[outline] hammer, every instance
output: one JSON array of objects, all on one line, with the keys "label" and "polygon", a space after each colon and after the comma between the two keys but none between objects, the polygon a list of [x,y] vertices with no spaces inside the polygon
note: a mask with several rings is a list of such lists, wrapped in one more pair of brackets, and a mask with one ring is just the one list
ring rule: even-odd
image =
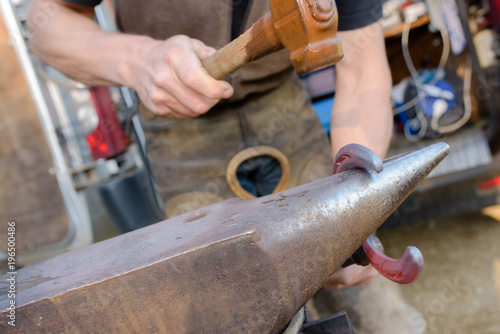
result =
[{"label": "hammer", "polygon": [[211,77],[221,80],[245,65],[269,54],[285,48],[290,52],[290,59],[297,73],[301,74],[326,67],[339,61],[343,56],[338,36],[337,38],[338,16],[334,0],[271,0],[270,11],[258,20],[250,29],[215,53],[201,62]]}]

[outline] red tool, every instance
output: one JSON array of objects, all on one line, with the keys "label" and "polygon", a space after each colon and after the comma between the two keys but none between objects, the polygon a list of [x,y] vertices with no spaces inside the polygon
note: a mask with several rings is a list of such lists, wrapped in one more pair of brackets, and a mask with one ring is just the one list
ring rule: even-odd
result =
[{"label": "red tool", "polygon": [[[368,259],[370,264],[382,275],[392,281],[401,284],[408,284],[414,282],[419,276],[423,268],[424,262],[423,256],[419,249],[413,246],[409,246],[401,259],[393,259],[387,256],[383,252],[383,247],[378,238],[372,236],[363,243],[362,248]],[[356,144],[351,144],[343,147],[337,154],[334,160],[333,174],[340,173],[352,169],[365,169],[379,174],[383,168],[383,162],[377,154],[366,147]],[[357,250],[358,255],[351,257],[352,262],[360,264],[359,257],[359,253]]]}]

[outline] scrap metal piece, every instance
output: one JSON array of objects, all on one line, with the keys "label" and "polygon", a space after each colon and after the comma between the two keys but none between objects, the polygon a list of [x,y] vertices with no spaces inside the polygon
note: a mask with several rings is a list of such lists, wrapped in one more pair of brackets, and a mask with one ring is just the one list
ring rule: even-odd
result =
[{"label": "scrap metal piece", "polygon": [[449,152],[447,144],[437,144],[426,149],[385,161],[383,170],[379,175],[362,169],[350,170],[309,184],[248,201],[233,199],[219,203],[20,269],[16,275],[16,327],[7,325],[10,300],[6,276],[0,277],[0,332],[111,333],[161,332],[166,333],[278,333],[335,271],[383,222]]}]

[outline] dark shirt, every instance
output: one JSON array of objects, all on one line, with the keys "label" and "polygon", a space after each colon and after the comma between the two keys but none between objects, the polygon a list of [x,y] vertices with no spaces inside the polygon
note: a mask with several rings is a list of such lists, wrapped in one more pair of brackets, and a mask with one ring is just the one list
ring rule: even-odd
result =
[{"label": "dark shirt", "polygon": [[233,0],[232,26],[231,27],[231,40],[233,40],[239,36],[242,32],[243,26],[246,19],[248,9],[250,0]]},{"label": "dark shirt", "polygon": [[[349,0],[337,0],[336,3],[339,16],[339,31],[351,30],[363,27],[375,22],[382,17],[382,0],[363,0],[359,1]],[[247,11],[248,5],[252,0],[233,0],[233,20],[231,32],[232,40],[242,32],[241,29],[245,19],[245,15]],[[97,5],[103,0],[64,0],[67,2],[84,6],[92,7]]]},{"label": "dark shirt", "polygon": [[382,0],[360,0],[362,1],[347,0],[336,1],[336,2],[339,18],[339,23],[338,30],[341,31],[352,30],[364,27],[379,20],[382,16]]},{"label": "dark shirt", "polygon": [[[219,49],[226,45],[231,40],[260,19],[269,9],[269,0],[242,0],[185,0],[181,1],[165,0],[115,0],[116,20],[119,30],[129,34],[147,35],[158,40],[165,40],[176,35],[185,35],[197,39],[210,46]],[[235,91],[229,101],[239,101],[251,94],[270,91],[289,79],[293,70],[289,50],[283,49],[248,64],[225,79],[233,86]],[[382,0],[337,0],[337,4],[339,19],[339,30],[350,30],[366,26],[378,20],[381,16]],[[102,0],[64,0],[77,4],[91,6],[98,4]]]}]

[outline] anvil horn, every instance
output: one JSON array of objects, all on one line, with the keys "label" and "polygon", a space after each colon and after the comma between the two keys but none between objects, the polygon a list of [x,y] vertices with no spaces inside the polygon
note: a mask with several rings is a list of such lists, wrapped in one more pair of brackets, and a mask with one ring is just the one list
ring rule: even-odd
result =
[{"label": "anvil horn", "polygon": [[[124,333],[139,332],[187,333],[278,333],[296,313],[315,293],[335,270],[368,238],[448,153],[448,144],[436,144],[419,151],[385,161],[382,172],[378,174],[362,169],[349,170],[309,184],[249,201],[231,199],[74,251],[20,269],[15,275],[17,327],[9,327],[10,284],[0,288],[0,330],[10,332]],[[6,284],[10,275],[0,277],[0,284]]]}]

